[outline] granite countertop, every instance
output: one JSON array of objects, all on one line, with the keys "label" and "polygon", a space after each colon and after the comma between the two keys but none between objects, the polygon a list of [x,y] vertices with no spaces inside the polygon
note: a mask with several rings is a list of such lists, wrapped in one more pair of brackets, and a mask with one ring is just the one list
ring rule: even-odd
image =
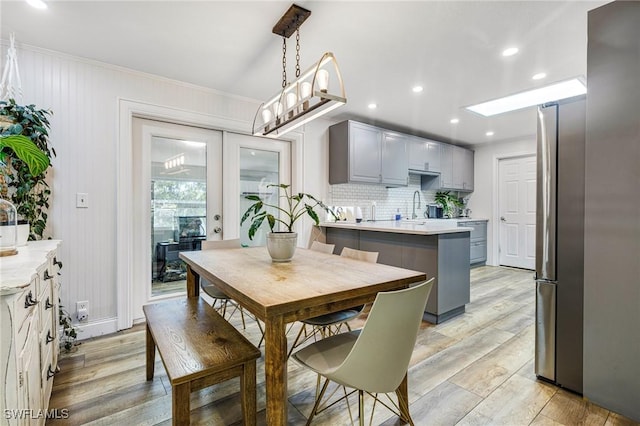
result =
[{"label": "granite countertop", "polygon": [[366,222],[356,223],[351,221],[329,222],[323,222],[318,226],[325,227],[340,228],[384,232],[424,235],[435,235],[452,233],[469,232],[474,229],[471,227],[458,227],[458,219],[440,219],[406,220],[397,221],[391,220],[384,220],[372,222]]}]

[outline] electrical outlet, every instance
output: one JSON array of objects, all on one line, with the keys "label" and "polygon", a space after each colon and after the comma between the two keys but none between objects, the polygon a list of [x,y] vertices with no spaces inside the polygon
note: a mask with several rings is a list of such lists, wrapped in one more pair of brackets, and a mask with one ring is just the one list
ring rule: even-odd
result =
[{"label": "electrical outlet", "polygon": [[86,321],[88,320],[89,312],[89,302],[87,301],[77,301],[76,304],[76,315],[78,320],[81,321]]}]

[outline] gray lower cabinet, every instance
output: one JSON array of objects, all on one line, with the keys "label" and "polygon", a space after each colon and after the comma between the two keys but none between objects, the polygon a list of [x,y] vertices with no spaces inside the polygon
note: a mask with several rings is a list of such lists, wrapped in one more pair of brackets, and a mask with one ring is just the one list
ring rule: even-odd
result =
[{"label": "gray lower cabinet", "polygon": [[470,264],[476,266],[484,265],[486,263],[487,255],[487,221],[458,221],[458,227],[470,227],[474,229],[470,233]]},{"label": "gray lower cabinet", "polygon": [[366,231],[323,227],[327,243],[336,245],[335,253],[340,253],[343,247],[379,252],[378,262],[384,264],[425,272],[428,278],[437,277],[425,310],[424,319],[433,323],[439,323],[465,312],[465,304],[470,302],[469,247],[469,233],[465,232],[435,235],[418,235],[386,232]]}]

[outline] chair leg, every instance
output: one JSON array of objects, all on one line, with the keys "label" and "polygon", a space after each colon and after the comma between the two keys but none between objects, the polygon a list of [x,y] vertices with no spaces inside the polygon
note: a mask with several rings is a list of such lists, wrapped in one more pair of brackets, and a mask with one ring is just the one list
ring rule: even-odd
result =
[{"label": "chair leg", "polygon": [[260,322],[256,317],[255,320],[261,333],[261,338],[258,345],[258,348],[260,348],[262,343],[264,340],[264,331]]},{"label": "chair leg", "polygon": [[329,381],[328,379],[325,379],[325,381],[318,397],[317,397],[311,412],[308,419],[306,423],[306,426],[310,425],[312,420],[316,413],[321,401],[322,397],[323,397],[328,385]]},{"label": "chair leg", "polygon": [[301,343],[300,340],[302,334],[305,329],[305,325],[303,324],[299,332],[296,337],[292,346],[288,354],[287,355],[287,359],[289,358],[295,348]]}]

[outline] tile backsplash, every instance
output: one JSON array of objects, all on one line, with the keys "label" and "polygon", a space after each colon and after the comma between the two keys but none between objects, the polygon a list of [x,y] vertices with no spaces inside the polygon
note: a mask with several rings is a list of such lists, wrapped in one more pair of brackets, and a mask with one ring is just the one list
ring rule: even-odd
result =
[{"label": "tile backsplash", "polygon": [[388,188],[381,185],[359,184],[342,184],[330,185],[328,205],[337,206],[358,206],[362,209],[364,221],[371,219],[371,203],[376,202],[376,220],[394,219],[396,213],[399,208],[402,218],[411,217],[413,210],[413,197],[415,190],[419,191],[421,200],[419,210],[416,204],[416,214],[419,218],[423,218],[427,203],[433,202],[436,191],[421,191],[421,180],[420,175],[409,174],[409,183],[408,187]]}]

